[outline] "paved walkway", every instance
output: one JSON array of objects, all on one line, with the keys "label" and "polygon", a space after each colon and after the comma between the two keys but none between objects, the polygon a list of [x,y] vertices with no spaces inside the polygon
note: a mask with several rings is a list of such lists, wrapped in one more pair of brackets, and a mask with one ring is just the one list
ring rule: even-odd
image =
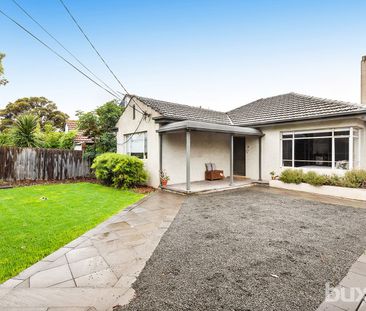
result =
[{"label": "paved walkway", "polygon": [[126,304],[134,296],[134,291],[131,286],[158,244],[162,236],[170,225],[178,211],[185,197],[174,194],[162,192],[156,192],[135,205],[121,212],[50,255],[6,282],[0,285],[0,310],[46,311],[67,310],[73,311],[90,310],[111,310],[113,306]]}]

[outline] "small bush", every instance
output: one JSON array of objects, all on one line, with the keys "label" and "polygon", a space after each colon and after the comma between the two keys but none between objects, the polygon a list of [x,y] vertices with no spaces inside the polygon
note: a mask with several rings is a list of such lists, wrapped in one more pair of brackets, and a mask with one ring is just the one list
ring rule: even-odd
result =
[{"label": "small bush", "polygon": [[304,171],[300,170],[287,169],[283,171],[282,172],[280,176],[280,180],[285,183],[291,183],[300,184],[303,180],[303,172]]},{"label": "small bush", "polygon": [[310,184],[315,186],[326,185],[345,187],[356,188],[360,188],[365,187],[366,183],[366,170],[355,170],[347,171],[343,177],[334,174],[329,176],[330,175],[325,175],[317,174],[316,172],[310,171],[304,174],[301,170],[287,169],[282,172],[280,176],[280,180],[286,183],[294,183],[299,184],[302,182]]},{"label": "small bush", "polygon": [[104,183],[108,185],[112,185],[118,188],[128,188],[133,186],[140,185],[145,183],[147,179],[147,174],[144,168],[143,161],[137,158],[137,157],[113,153],[105,153],[101,155],[96,157],[93,162],[92,169],[94,169],[96,177]]},{"label": "small bush", "polygon": [[326,184],[327,180],[327,176],[318,174],[316,172],[310,171],[303,175],[303,182],[314,186],[318,186]]},{"label": "small bush", "polygon": [[343,179],[343,185],[346,187],[357,188],[361,188],[366,182],[366,170],[358,170],[354,169],[356,170],[347,171]]},{"label": "small bush", "polygon": [[341,177],[335,174],[329,176],[327,175],[325,176],[326,180],[324,184],[324,185],[337,186],[343,186],[343,177]]}]

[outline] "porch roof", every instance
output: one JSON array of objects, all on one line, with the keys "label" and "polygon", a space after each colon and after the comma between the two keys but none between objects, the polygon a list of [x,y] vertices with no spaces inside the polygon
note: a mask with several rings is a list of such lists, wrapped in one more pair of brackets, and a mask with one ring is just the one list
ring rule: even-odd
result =
[{"label": "porch roof", "polygon": [[163,126],[156,131],[160,133],[175,132],[186,130],[199,131],[208,132],[225,133],[230,134],[250,136],[263,136],[262,132],[256,129],[249,127],[241,127],[232,125],[228,125],[209,123],[205,122],[185,120],[186,121],[182,121],[174,122]]}]

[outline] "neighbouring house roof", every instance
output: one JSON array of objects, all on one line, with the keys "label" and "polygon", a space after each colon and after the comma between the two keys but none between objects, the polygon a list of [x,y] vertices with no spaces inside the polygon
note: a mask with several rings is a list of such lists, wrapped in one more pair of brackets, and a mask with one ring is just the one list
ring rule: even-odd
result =
[{"label": "neighbouring house roof", "polygon": [[192,130],[209,132],[222,133],[251,136],[261,136],[263,135],[261,131],[248,127],[242,127],[230,125],[218,124],[204,122],[196,121],[185,120],[185,121],[174,122],[163,126],[156,131],[161,133],[168,132],[175,132],[185,130]]},{"label": "neighbouring house roof", "polygon": [[230,119],[226,113],[203,108],[185,105],[174,103],[142,97],[136,96],[141,102],[150,107],[154,110],[161,114],[163,118],[174,120],[189,120],[206,122],[220,124],[225,124],[230,125],[231,123]]},{"label": "neighbouring house roof", "polygon": [[67,126],[69,131],[77,130],[78,126],[77,121],[75,120],[67,120],[66,123]]},{"label": "neighbouring house roof", "polygon": [[92,144],[94,143],[93,139],[89,138],[86,136],[79,134],[77,134],[74,140],[75,143],[79,143],[80,144],[84,143],[88,144]]},{"label": "neighbouring house roof", "polygon": [[279,123],[300,120],[313,119],[362,113],[366,113],[366,107],[358,104],[309,96],[295,93],[286,94],[260,99],[235,109],[228,112],[228,114],[234,124],[239,125],[255,125]]},{"label": "neighbouring house roof", "polygon": [[286,94],[260,99],[240,107],[227,112],[222,112],[196,107],[136,96],[138,99],[151,108],[161,114],[161,118],[178,121],[187,120],[229,125],[246,126],[257,126],[269,124],[281,123],[311,119],[318,119],[332,117],[337,117],[366,113],[366,106],[342,101],[327,99],[293,93]]},{"label": "neighbouring house roof", "polygon": [[67,119],[66,124],[68,128],[68,131],[77,131],[77,134],[74,140],[75,143],[78,144],[86,143],[87,144],[93,144],[93,140],[90,138],[84,135],[83,134],[82,132],[78,130],[78,121],[76,120],[68,120]]}]

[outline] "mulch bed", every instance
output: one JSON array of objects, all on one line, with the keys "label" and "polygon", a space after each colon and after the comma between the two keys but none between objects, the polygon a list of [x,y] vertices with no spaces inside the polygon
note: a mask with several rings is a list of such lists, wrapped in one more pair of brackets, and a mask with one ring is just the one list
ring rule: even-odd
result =
[{"label": "mulch bed", "polygon": [[37,185],[58,184],[78,183],[80,182],[99,183],[98,179],[92,178],[72,178],[74,179],[56,180],[22,180],[11,182],[0,182],[0,189],[7,188],[20,187]]}]

